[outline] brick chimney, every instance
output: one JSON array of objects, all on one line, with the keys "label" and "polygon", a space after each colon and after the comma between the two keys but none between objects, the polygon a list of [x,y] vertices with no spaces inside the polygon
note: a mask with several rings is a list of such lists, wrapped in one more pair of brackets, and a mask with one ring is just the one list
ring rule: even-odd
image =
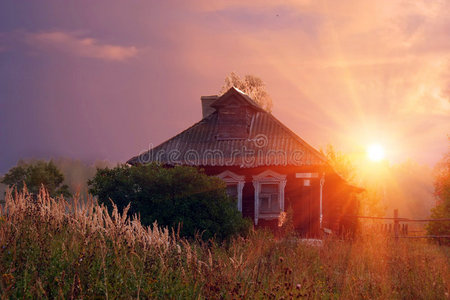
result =
[{"label": "brick chimney", "polygon": [[210,96],[201,96],[202,112],[202,118],[204,118],[215,112],[215,109],[212,107],[211,106],[212,103],[216,101],[219,97],[218,95],[212,95]]}]

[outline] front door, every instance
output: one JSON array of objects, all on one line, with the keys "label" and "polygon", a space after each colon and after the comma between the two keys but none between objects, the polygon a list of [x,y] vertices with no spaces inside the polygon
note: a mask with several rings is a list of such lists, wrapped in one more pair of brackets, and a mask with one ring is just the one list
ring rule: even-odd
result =
[{"label": "front door", "polygon": [[314,221],[312,216],[314,212],[313,197],[313,191],[311,186],[300,186],[294,191],[291,204],[293,211],[293,216],[294,228],[303,236],[311,236],[311,231],[314,226],[313,225]]}]

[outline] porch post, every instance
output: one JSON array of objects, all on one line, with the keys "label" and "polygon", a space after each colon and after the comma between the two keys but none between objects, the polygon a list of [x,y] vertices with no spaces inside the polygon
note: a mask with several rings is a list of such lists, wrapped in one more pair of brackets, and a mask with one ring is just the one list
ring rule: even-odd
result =
[{"label": "porch post", "polygon": [[320,229],[324,228],[323,227],[323,193],[323,188],[325,181],[324,173],[322,173],[322,176],[320,180],[320,215],[319,219],[320,223]]},{"label": "porch post", "polygon": [[254,191],[254,219],[255,225],[258,225],[258,213],[259,209],[258,206],[259,202],[258,204],[259,194],[259,182],[253,181]]},{"label": "porch post", "polygon": [[239,181],[237,185],[238,193],[238,209],[242,214],[242,193],[243,187],[245,182],[241,181]]}]

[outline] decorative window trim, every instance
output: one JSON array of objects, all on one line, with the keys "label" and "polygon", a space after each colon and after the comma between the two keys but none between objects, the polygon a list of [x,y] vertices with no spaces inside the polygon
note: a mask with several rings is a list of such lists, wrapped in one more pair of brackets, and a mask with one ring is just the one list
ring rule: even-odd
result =
[{"label": "decorative window trim", "polygon": [[279,214],[269,214],[259,215],[259,201],[261,189],[261,184],[278,184],[278,193],[280,208],[280,213],[284,211],[284,204],[285,200],[284,193],[286,182],[286,175],[279,174],[271,170],[266,170],[259,174],[253,176],[253,183],[255,191],[254,194],[254,221],[256,226],[259,219],[275,219],[279,217]]},{"label": "decorative window trim", "polygon": [[245,176],[236,174],[228,170],[225,170],[225,171],[215,176],[220,178],[228,184],[236,184],[237,186],[237,191],[238,197],[237,195],[238,200],[237,207],[238,205],[238,209],[242,214],[242,192],[245,182]]}]

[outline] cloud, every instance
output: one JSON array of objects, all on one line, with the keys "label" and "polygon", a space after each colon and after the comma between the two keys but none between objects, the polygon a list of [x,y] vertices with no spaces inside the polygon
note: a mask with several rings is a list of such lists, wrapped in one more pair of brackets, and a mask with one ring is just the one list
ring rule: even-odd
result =
[{"label": "cloud", "polygon": [[25,35],[25,41],[31,46],[39,49],[43,51],[54,51],[75,56],[94,58],[110,61],[123,61],[131,58],[137,56],[139,51],[136,47],[132,46],[127,47],[123,46],[102,43],[96,39],[88,37],[83,37],[80,35],[75,33],[60,31],[48,31],[50,32],[27,33]]}]

